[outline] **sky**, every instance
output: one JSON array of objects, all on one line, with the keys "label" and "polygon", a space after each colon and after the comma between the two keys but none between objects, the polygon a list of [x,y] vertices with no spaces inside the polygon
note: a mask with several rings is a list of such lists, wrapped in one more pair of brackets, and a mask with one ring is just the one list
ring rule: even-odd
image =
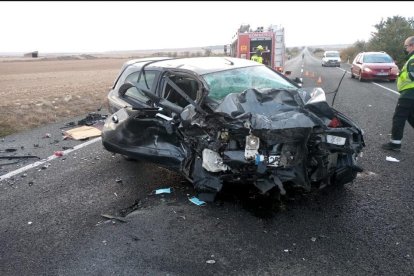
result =
[{"label": "sky", "polygon": [[95,52],[197,47],[230,44],[234,35],[241,24],[250,24],[251,27],[275,25],[283,26],[285,30],[285,43],[287,47],[321,45],[351,44],[359,40],[368,41],[375,30],[374,25],[390,17],[398,15],[406,18],[414,17],[414,1],[377,1],[373,2],[355,1],[304,2],[300,1],[244,2],[235,1],[219,2],[212,1],[198,2],[163,2],[45,2],[32,2],[0,2],[0,52],[28,52],[37,50],[44,53],[62,52]]}]

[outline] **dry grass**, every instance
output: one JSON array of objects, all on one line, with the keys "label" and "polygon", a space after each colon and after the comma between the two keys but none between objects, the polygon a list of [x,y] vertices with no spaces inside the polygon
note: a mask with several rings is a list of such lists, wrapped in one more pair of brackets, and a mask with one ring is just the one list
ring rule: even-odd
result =
[{"label": "dry grass", "polygon": [[72,60],[32,61],[28,62],[20,61],[14,61],[0,62],[0,136],[4,136],[14,132],[21,131],[64,119],[82,115],[94,111],[103,104],[107,94],[122,65],[127,59],[89,59],[84,60]]}]

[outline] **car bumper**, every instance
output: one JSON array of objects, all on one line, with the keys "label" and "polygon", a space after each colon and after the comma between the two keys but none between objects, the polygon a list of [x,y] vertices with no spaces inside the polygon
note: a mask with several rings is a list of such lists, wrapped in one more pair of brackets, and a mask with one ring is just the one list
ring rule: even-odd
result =
[{"label": "car bumper", "polygon": [[381,75],[369,73],[362,73],[362,78],[366,80],[385,80],[394,81],[396,80],[398,76],[394,74],[385,75]]}]

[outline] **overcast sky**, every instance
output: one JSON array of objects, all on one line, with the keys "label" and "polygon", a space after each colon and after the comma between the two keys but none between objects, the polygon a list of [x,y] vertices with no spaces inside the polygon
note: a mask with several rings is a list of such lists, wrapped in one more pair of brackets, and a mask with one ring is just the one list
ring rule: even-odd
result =
[{"label": "overcast sky", "polygon": [[100,52],[105,51],[197,47],[224,44],[230,44],[233,36],[241,24],[249,24],[253,27],[275,25],[282,25],[285,29],[286,47],[313,45],[351,44],[358,40],[368,40],[375,29],[373,26],[383,19],[397,15],[407,18],[414,16],[414,1],[404,2],[379,2],[344,2],[340,1],[322,2],[298,2],[294,1],[282,2],[239,2],[235,1],[223,2],[178,2],[0,2],[0,52],[25,52],[37,50],[41,52]]}]

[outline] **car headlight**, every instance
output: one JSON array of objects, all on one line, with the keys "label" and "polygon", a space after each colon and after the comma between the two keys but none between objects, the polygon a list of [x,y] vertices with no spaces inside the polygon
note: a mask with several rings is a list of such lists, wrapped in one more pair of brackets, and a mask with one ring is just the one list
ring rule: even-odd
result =
[{"label": "car headlight", "polygon": [[363,70],[365,72],[372,72],[372,70],[370,68],[366,67],[364,67]]}]

